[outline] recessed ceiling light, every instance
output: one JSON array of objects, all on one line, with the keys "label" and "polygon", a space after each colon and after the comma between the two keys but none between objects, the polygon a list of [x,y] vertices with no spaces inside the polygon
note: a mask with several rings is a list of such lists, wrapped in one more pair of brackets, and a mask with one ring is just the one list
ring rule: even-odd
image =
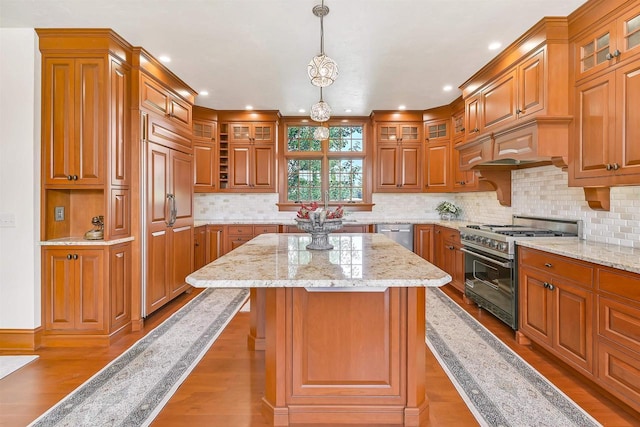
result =
[{"label": "recessed ceiling light", "polygon": [[249,105],[246,105],[245,108],[247,110],[253,110],[253,106]]},{"label": "recessed ceiling light", "polygon": [[342,119],[341,122],[344,123],[348,123],[348,119]]},{"label": "recessed ceiling light", "polygon": [[297,111],[300,113],[305,113],[305,109],[302,109],[302,108]]},{"label": "recessed ceiling light", "polygon": [[444,91],[450,91],[454,88],[450,85],[445,85],[443,88]]},{"label": "recessed ceiling light", "polygon": [[499,42],[493,42],[489,44],[488,49],[491,50],[496,50],[500,48],[501,47],[501,43]]},{"label": "recessed ceiling light", "polygon": [[209,94],[209,92],[205,90],[203,90],[199,92],[199,95],[206,96],[210,95]]},{"label": "recessed ceiling light", "polygon": [[345,109],[345,111],[344,109],[345,113],[350,113],[353,111],[350,109]]},{"label": "recessed ceiling light", "polygon": [[169,63],[171,62],[171,58],[169,56],[165,55],[160,55],[158,59],[162,62],[165,63]]},{"label": "recessed ceiling light", "polygon": [[399,105],[398,108],[398,110],[405,110],[406,108],[406,106],[404,105]]},{"label": "recessed ceiling light", "polygon": [[306,123],[308,122],[308,119],[302,119],[301,122]]}]

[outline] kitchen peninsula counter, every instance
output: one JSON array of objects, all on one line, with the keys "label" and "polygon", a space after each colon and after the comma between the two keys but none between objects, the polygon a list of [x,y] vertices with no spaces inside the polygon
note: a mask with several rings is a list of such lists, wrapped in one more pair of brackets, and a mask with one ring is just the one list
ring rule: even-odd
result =
[{"label": "kitchen peninsula counter", "polygon": [[381,234],[337,234],[328,236],[335,249],[324,251],[310,251],[305,248],[311,240],[307,234],[262,234],[187,277],[187,282],[198,287],[252,287],[252,328],[264,318],[265,380],[263,413],[274,426],[287,426],[295,423],[356,424],[396,424],[408,426],[423,426],[428,422],[428,401],[426,397],[425,348],[425,286],[443,286],[451,280],[450,276],[427,261]]}]

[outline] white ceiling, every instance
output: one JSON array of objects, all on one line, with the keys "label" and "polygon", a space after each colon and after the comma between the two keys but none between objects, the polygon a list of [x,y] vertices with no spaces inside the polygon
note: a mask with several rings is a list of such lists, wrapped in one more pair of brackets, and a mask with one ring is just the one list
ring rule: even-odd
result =
[{"label": "white ceiling", "polygon": [[[247,104],[259,109],[280,110],[283,115],[305,116],[297,110],[306,109],[319,100],[319,89],[310,84],[306,75],[307,64],[320,50],[320,19],[311,13],[318,0],[0,0],[0,26],[30,28],[58,27],[111,28],[133,45],[143,47],[155,56],[170,55],[168,67],[196,91],[207,90],[210,95],[197,97],[196,104],[216,109],[244,109]],[[396,109],[401,104],[410,110],[421,110],[449,103],[460,95],[458,87],[500,51],[488,51],[489,42],[500,41],[505,48],[544,16],[566,16],[586,1],[579,0],[324,0],[331,12],[324,18],[325,53],[337,61],[340,73],[335,83],[324,90],[324,98],[332,107],[334,116],[368,115],[371,111]],[[443,92],[444,85],[454,86],[451,92]]]}]

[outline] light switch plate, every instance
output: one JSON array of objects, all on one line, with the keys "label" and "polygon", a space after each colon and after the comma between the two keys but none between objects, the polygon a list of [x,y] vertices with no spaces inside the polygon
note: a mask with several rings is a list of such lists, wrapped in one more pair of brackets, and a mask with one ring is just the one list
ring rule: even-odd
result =
[{"label": "light switch plate", "polygon": [[0,227],[7,227],[7,228],[16,226],[15,221],[15,215],[12,213],[0,213]]}]

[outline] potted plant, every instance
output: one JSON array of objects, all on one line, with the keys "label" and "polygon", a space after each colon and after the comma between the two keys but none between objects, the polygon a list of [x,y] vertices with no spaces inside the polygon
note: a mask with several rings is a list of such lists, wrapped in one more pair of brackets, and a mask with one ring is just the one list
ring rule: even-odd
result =
[{"label": "potted plant", "polygon": [[443,201],[436,207],[436,211],[441,215],[439,216],[443,219],[450,220],[458,217],[462,211],[461,208],[448,201]]}]

